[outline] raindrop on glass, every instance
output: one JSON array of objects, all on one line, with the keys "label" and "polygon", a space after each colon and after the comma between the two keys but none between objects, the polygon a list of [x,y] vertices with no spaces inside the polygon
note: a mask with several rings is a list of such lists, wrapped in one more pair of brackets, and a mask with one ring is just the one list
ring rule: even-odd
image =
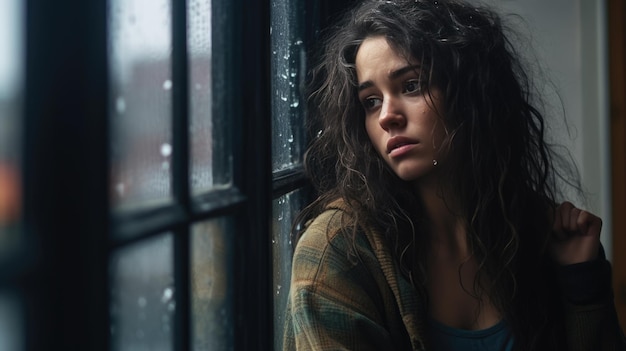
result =
[{"label": "raindrop on glass", "polygon": [[117,193],[120,197],[124,196],[125,192],[125,184],[123,183],[117,183],[115,187]]},{"label": "raindrop on glass", "polygon": [[163,89],[166,90],[170,90],[172,87],[172,81],[168,79],[169,80],[164,81],[163,85]]},{"label": "raindrop on glass", "polygon": [[122,97],[118,97],[116,100],[116,110],[119,114],[123,114],[126,110],[126,103],[124,98]]},{"label": "raindrop on glass", "polygon": [[170,300],[173,297],[174,293],[173,289],[171,287],[167,287],[163,292],[163,294],[161,300],[164,304],[165,303]]},{"label": "raindrop on glass", "polygon": [[140,308],[141,306],[142,308],[146,306],[147,304],[147,299],[144,297],[139,297],[137,302]]},{"label": "raindrop on glass", "polygon": [[164,157],[168,157],[171,155],[172,151],[172,146],[168,143],[163,143],[161,146],[160,151],[162,156]]}]

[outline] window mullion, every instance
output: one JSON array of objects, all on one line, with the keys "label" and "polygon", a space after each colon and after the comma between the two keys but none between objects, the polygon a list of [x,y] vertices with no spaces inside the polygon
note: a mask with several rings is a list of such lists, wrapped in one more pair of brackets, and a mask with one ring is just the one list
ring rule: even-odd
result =
[{"label": "window mullion", "polygon": [[34,257],[33,278],[27,280],[23,289],[27,307],[26,322],[26,350],[63,349],[108,351],[109,322],[108,313],[107,245],[108,224],[108,180],[107,113],[108,91],[106,25],[106,0],[91,1],[73,0],[61,2],[52,2],[44,0],[27,0],[26,5],[26,77],[24,109],[23,166],[24,182],[24,234],[34,250],[29,253]]},{"label": "window mullion", "polygon": [[[173,91],[173,116],[172,120],[173,140],[173,173],[172,177],[174,197],[179,206],[183,208],[187,219],[191,219],[191,204],[189,186],[189,146],[188,67],[187,40],[187,1],[172,1],[172,43],[173,55],[172,59]],[[190,221],[175,231],[174,246],[174,271],[176,306],[174,334],[174,351],[189,351],[191,343],[190,312],[190,225]]]},{"label": "window mullion", "polygon": [[272,274],[270,221],[271,215],[271,130],[270,39],[270,10],[271,2],[267,0],[238,0],[236,9],[246,9],[237,13],[240,31],[236,41],[237,50],[232,68],[237,70],[235,90],[238,97],[232,102],[239,105],[239,114],[235,127],[241,134],[234,138],[242,141],[235,146],[242,148],[235,154],[241,157],[237,162],[235,177],[236,186],[240,186],[244,195],[248,200],[238,222],[237,246],[243,255],[238,255],[235,268],[237,301],[236,308],[236,319],[238,323],[236,330],[235,350],[272,350],[273,340],[273,322]]}]

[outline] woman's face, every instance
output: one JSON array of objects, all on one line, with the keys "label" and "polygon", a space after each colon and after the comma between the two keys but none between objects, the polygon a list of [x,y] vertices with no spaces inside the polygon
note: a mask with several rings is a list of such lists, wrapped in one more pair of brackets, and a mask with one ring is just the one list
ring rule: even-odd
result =
[{"label": "woman's face", "polygon": [[427,92],[422,90],[423,86],[420,82],[420,67],[417,61],[407,59],[399,55],[389,45],[384,37],[367,37],[358,50],[356,57],[356,69],[358,81],[358,94],[365,112],[365,126],[371,142],[380,155],[399,177],[406,181],[415,181],[431,173],[438,162],[443,161],[437,159],[437,151],[445,135],[444,125],[437,111],[443,111],[440,107],[440,91],[432,87]]}]

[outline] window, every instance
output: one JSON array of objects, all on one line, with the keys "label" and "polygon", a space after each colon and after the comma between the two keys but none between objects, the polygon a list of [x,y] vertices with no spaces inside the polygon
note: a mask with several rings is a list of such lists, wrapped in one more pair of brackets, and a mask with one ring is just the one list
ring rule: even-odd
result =
[{"label": "window", "polygon": [[7,1],[0,4],[0,50],[11,54],[0,59],[0,167],[16,160],[13,179],[24,187],[8,186],[19,191],[12,209],[20,215],[0,223],[0,310],[0,349],[31,350],[58,349],[109,350],[281,350],[283,316],[291,268],[290,223],[311,197],[300,160],[307,142],[304,131],[305,103],[300,93],[304,82],[308,53],[331,1],[279,0],[186,0],[101,0],[54,3],[45,0]]},{"label": "window", "polygon": [[21,156],[19,152],[21,127],[20,122],[20,104],[22,100],[23,78],[23,50],[22,46],[24,9],[18,0],[0,2],[0,52],[4,53],[0,57],[0,312],[0,350],[16,350],[23,347],[23,302],[18,291],[13,288],[16,270],[11,268],[20,263],[18,255],[23,247],[23,243],[20,231],[21,188],[20,184]]}]

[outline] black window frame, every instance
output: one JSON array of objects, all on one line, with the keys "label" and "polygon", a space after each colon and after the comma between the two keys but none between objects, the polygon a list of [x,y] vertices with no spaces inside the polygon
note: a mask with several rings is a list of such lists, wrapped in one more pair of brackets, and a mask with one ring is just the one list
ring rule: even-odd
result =
[{"label": "black window frame", "polygon": [[[110,189],[109,83],[106,0],[69,0],[62,2],[27,0],[25,7],[25,77],[23,107],[23,134],[21,140],[23,197],[20,244],[16,252],[0,260],[0,289],[17,292],[23,312],[24,350],[110,350],[109,281],[109,256],[114,250],[168,231],[174,233],[174,263],[176,307],[173,351],[191,350],[190,283],[190,228],[195,222],[227,215],[235,218],[235,350],[273,350],[273,315],[271,237],[271,201],[297,189],[310,190],[301,166],[272,173],[271,150],[272,131],[270,50],[270,0],[246,0],[214,1],[215,12],[228,13],[231,18],[213,18],[223,32],[213,31],[214,35],[227,35],[232,43],[212,69],[227,69],[228,101],[214,107],[214,114],[228,109],[233,133],[233,187],[197,195],[191,194],[189,184],[189,149],[188,64],[186,34],[187,1],[172,1],[173,55],[172,72],[173,80],[173,203],[132,212],[111,212]],[[307,1],[306,43],[309,49],[329,19],[351,1]],[[248,150],[255,150],[254,156],[243,157]]]}]

